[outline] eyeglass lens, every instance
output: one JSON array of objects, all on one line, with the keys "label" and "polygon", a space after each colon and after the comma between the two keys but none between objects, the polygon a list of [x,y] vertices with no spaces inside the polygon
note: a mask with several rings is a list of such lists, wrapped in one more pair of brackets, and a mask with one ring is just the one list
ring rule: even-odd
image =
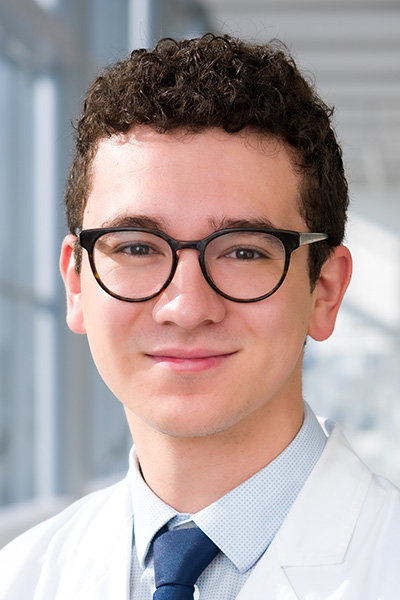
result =
[{"label": "eyeglass lens", "polygon": [[[204,262],[207,274],[219,291],[237,300],[250,300],[267,294],[275,288],[280,281],[284,271],[286,254],[284,245],[279,238],[271,234],[258,232],[242,232],[238,231],[223,234],[213,239],[207,244],[204,255]],[[93,255],[97,275],[105,287],[114,294],[127,299],[138,300],[155,295],[161,290],[170,276],[173,263],[173,252],[168,242],[157,235],[141,231],[117,231],[102,235],[95,243]]]}]

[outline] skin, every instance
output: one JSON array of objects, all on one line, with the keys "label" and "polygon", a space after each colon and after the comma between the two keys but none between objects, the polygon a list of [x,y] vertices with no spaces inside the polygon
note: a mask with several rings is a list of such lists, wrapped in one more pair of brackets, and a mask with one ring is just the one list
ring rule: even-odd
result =
[{"label": "skin", "polygon": [[[308,249],[304,246],[293,253],[287,279],[271,298],[252,304],[238,304],[225,299],[212,290],[202,276],[196,250],[182,250],[176,275],[166,291],[152,300],[136,304],[124,303],[109,296],[96,284],[84,251],[81,274],[76,273],[72,251],[74,236],[67,236],[63,242],[60,265],[67,292],[67,323],[74,332],[87,335],[95,363],[103,379],[124,406],[145,480],[157,495],[181,512],[196,512],[234,488],[274,459],[293,440],[303,421],[301,379],[304,343],[307,335],[323,341],[333,332],[337,312],[351,275],[351,257],[345,246],[338,247],[324,266],[316,288],[311,292],[307,266]],[[156,220],[158,228],[179,240],[200,239],[233,220],[262,220],[282,229],[308,231],[299,211],[299,178],[284,147],[273,141],[260,143],[253,134],[229,134],[215,129],[193,135],[158,134],[145,127],[137,127],[125,135],[101,140],[93,165],[91,189],[84,214],[83,228],[125,224],[138,217]]]}]

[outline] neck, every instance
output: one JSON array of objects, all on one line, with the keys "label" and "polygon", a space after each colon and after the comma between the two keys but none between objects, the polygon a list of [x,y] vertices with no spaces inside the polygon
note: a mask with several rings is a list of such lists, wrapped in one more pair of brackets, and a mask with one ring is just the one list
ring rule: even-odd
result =
[{"label": "neck", "polygon": [[136,448],[143,476],[148,486],[165,502],[179,512],[194,514],[211,504],[248,479],[275,459],[292,441],[301,427],[303,420],[303,405],[301,400],[290,405],[287,410],[274,411],[270,406],[265,416],[257,413],[248,416],[245,428],[243,422],[224,431],[213,435],[194,437],[177,437],[161,433],[140,421],[127,409],[127,416]]}]

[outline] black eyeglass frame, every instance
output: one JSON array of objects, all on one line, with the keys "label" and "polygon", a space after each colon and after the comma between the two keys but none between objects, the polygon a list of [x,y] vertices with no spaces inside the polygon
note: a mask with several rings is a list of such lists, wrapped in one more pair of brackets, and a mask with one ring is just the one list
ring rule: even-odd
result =
[{"label": "black eyeglass frame", "polygon": [[[119,300],[134,303],[147,301],[161,294],[171,282],[175,274],[179,259],[177,251],[184,249],[196,249],[199,253],[199,263],[204,277],[212,289],[224,298],[237,303],[251,303],[263,300],[271,296],[280,288],[286,277],[292,252],[301,246],[307,245],[328,239],[328,235],[323,233],[316,233],[308,232],[302,233],[289,230],[243,227],[219,229],[201,240],[185,241],[179,241],[156,229],[137,227],[110,227],[108,228],[96,228],[76,231],[80,246],[87,251],[91,270],[97,282],[102,289],[111,296]],[[282,276],[273,289],[266,294],[252,299],[239,299],[226,294],[216,286],[207,270],[205,259],[205,251],[208,244],[213,240],[223,235],[238,232],[265,233],[276,237],[281,241],[285,249],[285,261]],[[103,235],[120,231],[137,231],[154,235],[166,241],[172,250],[172,262],[170,274],[159,291],[148,296],[138,299],[133,299],[118,295],[104,285],[97,271],[94,259],[94,247],[97,240]]]}]

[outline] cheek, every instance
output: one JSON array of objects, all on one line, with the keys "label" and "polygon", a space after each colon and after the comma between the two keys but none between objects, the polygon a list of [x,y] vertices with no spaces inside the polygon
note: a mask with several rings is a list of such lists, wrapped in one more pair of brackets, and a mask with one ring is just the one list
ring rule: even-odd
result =
[{"label": "cheek", "polygon": [[81,285],[83,316],[88,333],[88,337],[105,336],[113,330],[117,333],[122,327],[127,318],[129,312],[133,312],[134,306],[116,299],[111,296],[100,287],[92,273],[89,265],[86,260],[82,265],[81,280]]},{"label": "cheek", "polygon": [[137,321],[141,312],[141,306],[120,301],[110,296],[99,287],[91,273],[86,278],[86,273],[82,271],[82,303],[83,317],[88,341],[94,361],[102,377],[106,380],[115,370],[117,360],[122,366],[126,358],[128,349],[135,337],[130,333],[133,326]]},{"label": "cheek", "polygon": [[108,309],[104,306],[107,302],[97,303],[98,311],[96,315],[91,314],[90,325],[86,328],[88,341],[93,360],[100,376],[111,391],[119,400],[123,402],[125,383],[132,381],[132,377],[137,377],[137,354],[134,349],[136,336],[131,332],[131,321],[123,318],[124,311],[113,308],[113,310]]},{"label": "cheek", "polygon": [[[303,293],[296,294],[296,290],[288,288],[282,288],[272,296],[257,307],[252,319],[252,326],[253,335],[257,342],[257,346],[261,360],[268,361],[279,369],[290,365],[293,361],[297,361],[299,354],[302,354],[304,343],[306,339],[311,307],[310,298]],[[250,327],[249,322],[246,327]]]}]

